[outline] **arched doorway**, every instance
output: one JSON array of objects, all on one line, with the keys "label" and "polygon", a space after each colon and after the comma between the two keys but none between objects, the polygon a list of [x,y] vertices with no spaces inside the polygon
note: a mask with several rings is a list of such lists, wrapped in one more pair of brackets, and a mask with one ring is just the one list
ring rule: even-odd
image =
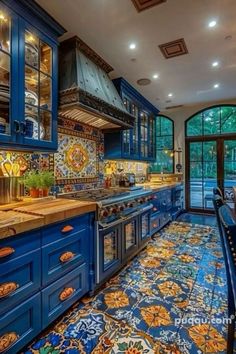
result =
[{"label": "arched doorway", "polygon": [[221,105],[219,106],[213,106],[196,113],[188,119],[185,124],[186,157],[185,155],[186,167],[186,205],[187,209],[192,211],[209,212],[213,212],[212,197],[212,189],[218,185],[224,192],[225,198],[232,202],[233,198],[232,187],[236,185],[236,105]]}]

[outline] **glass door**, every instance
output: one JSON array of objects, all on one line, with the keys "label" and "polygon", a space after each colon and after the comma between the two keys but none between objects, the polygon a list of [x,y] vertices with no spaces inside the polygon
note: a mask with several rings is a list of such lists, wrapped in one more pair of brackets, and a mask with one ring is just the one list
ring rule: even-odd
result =
[{"label": "glass door", "polygon": [[150,211],[143,213],[140,217],[140,235],[141,237],[140,242],[141,244],[147,240],[149,238],[150,234]]},{"label": "glass door", "polygon": [[187,147],[187,171],[188,175],[186,179],[187,193],[187,203],[189,209],[205,211],[213,209],[212,198],[213,192],[213,188],[217,186],[218,179],[217,168],[217,140],[211,140],[209,141],[192,141],[188,142]]},{"label": "glass door", "polygon": [[141,158],[147,158],[148,156],[148,144],[149,146],[148,137],[148,115],[146,112],[142,111],[140,114],[140,128],[141,146]]},{"label": "glass door", "polygon": [[98,264],[99,268],[98,273],[98,282],[104,279],[109,275],[110,275],[118,269],[121,263],[121,229],[119,225],[99,231],[99,248],[97,251]]},{"label": "glass door", "polygon": [[234,208],[234,204],[236,200],[236,139],[232,140],[224,140],[224,172],[223,189],[224,187],[224,196],[230,205]]},{"label": "glass door", "polygon": [[128,257],[138,249],[138,217],[134,217],[123,223],[123,257]]}]

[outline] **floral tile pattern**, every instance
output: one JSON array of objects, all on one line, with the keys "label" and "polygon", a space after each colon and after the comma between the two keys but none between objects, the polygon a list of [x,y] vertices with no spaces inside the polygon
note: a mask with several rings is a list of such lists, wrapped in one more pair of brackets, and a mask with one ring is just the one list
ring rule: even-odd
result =
[{"label": "floral tile pattern", "polygon": [[227,295],[225,270],[217,230],[213,227],[204,226],[180,222],[173,222],[154,237],[143,251],[128,264],[119,274],[115,276],[96,294],[92,297],[85,297],[69,311],[63,318],[25,350],[24,354],[76,354],[85,353],[100,354],[104,353],[125,354],[140,354],[144,353],[169,354],[227,354],[227,326],[225,322],[227,318]]}]

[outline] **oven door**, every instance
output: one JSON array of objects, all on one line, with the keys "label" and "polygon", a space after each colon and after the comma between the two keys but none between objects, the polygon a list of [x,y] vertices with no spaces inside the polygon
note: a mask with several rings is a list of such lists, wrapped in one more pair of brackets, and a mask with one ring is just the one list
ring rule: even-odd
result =
[{"label": "oven door", "polygon": [[140,231],[139,246],[141,246],[146,243],[151,236],[151,211],[150,209],[147,211],[143,212],[140,216]]},{"label": "oven door", "polygon": [[122,244],[121,235],[121,223],[119,222],[114,225],[98,230],[97,254],[97,284],[101,283],[114,273],[118,270],[121,264],[121,242]]},{"label": "oven door", "polygon": [[138,215],[131,217],[124,221],[122,225],[123,237],[122,256],[122,260],[123,262],[137,252],[138,248],[139,232],[139,215]]}]

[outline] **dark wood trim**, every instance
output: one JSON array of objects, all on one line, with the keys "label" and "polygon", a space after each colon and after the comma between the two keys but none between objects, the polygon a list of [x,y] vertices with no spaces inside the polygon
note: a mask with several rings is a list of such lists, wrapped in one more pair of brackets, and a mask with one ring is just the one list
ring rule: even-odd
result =
[{"label": "dark wood trim", "polygon": [[131,0],[133,3],[137,11],[140,12],[155,6],[158,5],[159,5],[167,1],[168,0],[147,0],[143,1],[139,0]]}]

